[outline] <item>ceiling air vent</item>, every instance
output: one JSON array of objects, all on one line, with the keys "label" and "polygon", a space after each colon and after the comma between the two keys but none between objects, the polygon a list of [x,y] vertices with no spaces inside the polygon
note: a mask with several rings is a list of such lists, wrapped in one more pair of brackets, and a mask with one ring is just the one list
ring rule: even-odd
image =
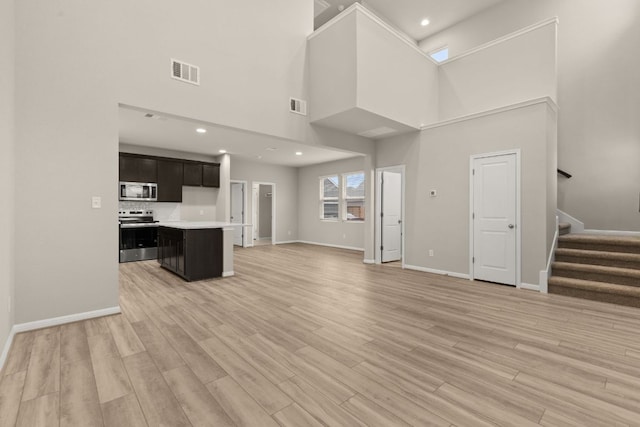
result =
[{"label": "ceiling air vent", "polygon": [[200,71],[199,67],[183,62],[171,58],[171,77],[178,80],[188,83],[199,85],[200,83]]},{"label": "ceiling air vent", "polygon": [[303,100],[293,98],[289,98],[289,106],[290,112],[291,112],[307,116],[307,102]]}]

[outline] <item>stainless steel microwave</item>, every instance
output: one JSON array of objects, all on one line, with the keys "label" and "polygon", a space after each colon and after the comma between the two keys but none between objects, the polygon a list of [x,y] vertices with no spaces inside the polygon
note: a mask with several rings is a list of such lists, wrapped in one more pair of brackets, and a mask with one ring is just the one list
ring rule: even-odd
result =
[{"label": "stainless steel microwave", "polygon": [[123,182],[119,182],[119,200],[130,201],[157,201],[157,184],[153,183],[124,182]]}]

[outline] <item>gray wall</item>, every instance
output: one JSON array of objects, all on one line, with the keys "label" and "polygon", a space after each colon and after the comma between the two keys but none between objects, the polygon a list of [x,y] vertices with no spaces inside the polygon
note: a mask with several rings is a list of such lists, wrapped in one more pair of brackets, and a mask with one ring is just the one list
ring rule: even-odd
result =
[{"label": "gray wall", "polygon": [[14,211],[14,148],[15,144],[14,119],[14,1],[0,1],[0,56],[3,60],[3,71],[0,75],[0,192],[3,196],[3,207],[0,211],[0,348],[5,341],[13,324],[13,310],[8,310],[9,304],[13,305],[14,281],[14,229],[13,225]]},{"label": "gray wall", "polygon": [[[555,200],[547,195],[548,188],[555,186],[555,174],[549,173],[556,166],[548,152],[554,149],[554,140],[547,143],[548,136],[552,136],[555,124],[550,118],[547,104],[544,103],[431,129],[417,133],[379,141],[377,145],[377,168],[406,164],[405,239],[405,263],[409,265],[463,274],[469,274],[469,165],[471,155],[521,148],[522,204],[522,282],[532,284],[539,284],[539,271],[544,269],[552,241],[555,222],[549,227],[550,218],[546,213],[555,211]],[[429,189],[437,189],[438,197],[429,198]],[[430,249],[434,249],[434,257],[427,256]],[[550,176],[552,182],[548,184],[546,178]]]},{"label": "gray wall", "polygon": [[558,166],[574,175],[572,179],[559,178],[558,208],[583,221],[588,229],[640,230],[640,214],[638,210],[638,195],[640,191],[640,120],[640,88],[637,77],[640,73],[640,56],[636,54],[640,48],[640,3],[636,0],[594,1],[574,0],[510,0],[421,42],[421,47],[426,51],[447,44],[452,56],[506,34],[553,16],[559,16],[558,39],[558,103],[560,107],[558,130]]},{"label": "gray wall", "polygon": [[253,182],[263,182],[276,184],[275,190],[276,208],[275,243],[293,241],[298,239],[298,168],[272,165],[231,157],[231,180],[247,181],[246,191],[248,192],[246,212],[245,217],[247,222],[251,222],[253,205],[251,191]]},{"label": "gray wall", "polygon": [[[354,158],[305,167],[299,169],[299,187],[298,191],[299,197],[298,216],[299,228],[299,240],[308,242],[364,249],[364,234],[365,226],[364,222],[332,221],[321,220],[319,208],[319,177],[335,174],[339,175],[343,173],[364,171],[364,157],[356,157]],[[372,219],[373,212],[367,211],[364,215]],[[366,197],[372,197],[369,193]]]},{"label": "gray wall", "polygon": [[267,185],[261,184],[259,187],[259,205],[258,214],[259,218],[258,231],[259,238],[272,238],[272,191],[273,193],[272,185]]},{"label": "gray wall", "polygon": [[[165,0],[154,1],[154,6],[121,0],[98,3],[34,1],[16,3],[16,66],[20,71],[16,80],[16,139],[15,178],[21,187],[14,206],[22,213],[15,220],[15,308],[17,324],[110,307],[118,305],[117,214],[118,102],[148,109],[292,139],[302,139],[306,132],[306,118],[287,112],[287,96],[306,98],[304,87],[306,36],[313,28],[313,2],[284,0],[277,9],[267,2],[251,2],[252,13],[247,14],[244,2],[191,2],[188,6]],[[169,78],[170,57],[201,66],[201,86],[180,83]],[[102,209],[91,209],[91,196],[102,196]],[[293,234],[297,231],[297,215],[291,214],[289,224]],[[255,34],[269,34],[261,40],[261,49],[255,49]],[[292,189],[292,206],[296,206],[297,187]],[[244,33],[247,37],[228,37]]]}]

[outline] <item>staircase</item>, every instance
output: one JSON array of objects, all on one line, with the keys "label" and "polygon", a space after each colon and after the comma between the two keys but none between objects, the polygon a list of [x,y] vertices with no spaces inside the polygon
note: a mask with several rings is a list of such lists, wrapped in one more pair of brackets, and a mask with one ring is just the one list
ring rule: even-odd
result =
[{"label": "staircase", "polygon": [[579,234],[564,234],[558,238],[558,248],[555,254],[555,261],[552,265],[552,277],[548,280],[549,292],[552,293],[636,307],[640,307],[640,237]]}]

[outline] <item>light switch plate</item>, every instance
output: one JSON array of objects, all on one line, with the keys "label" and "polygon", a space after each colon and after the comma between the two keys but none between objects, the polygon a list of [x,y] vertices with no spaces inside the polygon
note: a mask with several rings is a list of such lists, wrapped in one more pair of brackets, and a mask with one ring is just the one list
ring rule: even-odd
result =
[{"label": "light switch plate", "polygon": [[101,197],[99,196],[93,196],[92,199],[92,208],[97,209],[101,208]]}]

